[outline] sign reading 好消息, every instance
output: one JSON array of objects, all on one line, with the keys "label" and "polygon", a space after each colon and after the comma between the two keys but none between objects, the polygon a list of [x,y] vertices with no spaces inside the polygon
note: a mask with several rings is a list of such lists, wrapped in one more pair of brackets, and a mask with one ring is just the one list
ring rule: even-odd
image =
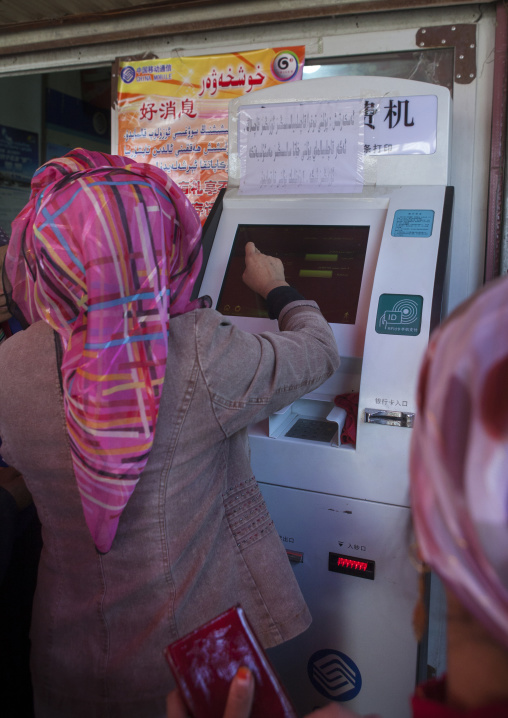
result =
[{"label": "sign reading \u597d\u6d88\u606f", "polygon": [[183,57],[119,62],[117,103],[115,109],[116,121],[113,128],[113,151],[141,162],[154,164],[169,174],[188,196],[204,222],[220,189],[227,185],[228,171],[228,102],[233,98],[278,84],[301,79],[304,61],[304,46],[298,46],[207,56]]}]

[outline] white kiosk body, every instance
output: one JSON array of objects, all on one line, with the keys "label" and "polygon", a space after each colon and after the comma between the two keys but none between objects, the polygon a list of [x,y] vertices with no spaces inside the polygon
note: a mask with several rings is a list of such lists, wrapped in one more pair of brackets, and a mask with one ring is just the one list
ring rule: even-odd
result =
[{"label": "white kiosk body", "polygon": [[[447,88],[417,82],[374,77],[345,77],[293,83],[239,98],[230,104],[230,178],[200,292],[211,296],[217,309],[246,331],[277,331],[277,325],[240,286],[245,242],[252,239],[262,251],[280,256],[288,270],[287,280],[309,299],[316,299],[332,328],[341,356],[340,370],[316,391],[249,430],[253,468],[314,619],[306,633],[269,653],[301,716],[330,701],[342,701],[353,710],[394,718],[409,717],[409,698],[426,665],[424,645],[418,645],[412,631],[412,613],[417,595],[418,576],[409,556],[411,533],[408,486],[408,457],[418,369],[432,326],[439,322],[453,191],[447,186],[451,99]],[[334,405],[335,396],[359,392],[356,445],[340,441],[348,421],[347,411]],[[355,147],[344,176],[329,172],[343,163],[339,125]],[[381,123],[405,126],[390,136],[380,133]],[[346,123],[352,112],[362,117],[354,129]],[[302,180],[301,167],[311,168],[297,189],[287,190]],[[312,117],[322,117],[322,135]],[[376,125],[375,143],[367,137]]]}]

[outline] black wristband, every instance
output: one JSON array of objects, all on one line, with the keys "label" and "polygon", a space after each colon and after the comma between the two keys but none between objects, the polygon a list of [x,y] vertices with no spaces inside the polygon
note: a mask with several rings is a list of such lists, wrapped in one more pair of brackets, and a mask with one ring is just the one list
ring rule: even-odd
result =
[{"label": "black wristband", "polygon": [[266,300],[268,307],[269,315],[271,319],[278,319],[279,314],[286,305],[294,301],[300,301],[305,299],[296,289],[290,286],[280,286],[271,290],[267,296]]}]

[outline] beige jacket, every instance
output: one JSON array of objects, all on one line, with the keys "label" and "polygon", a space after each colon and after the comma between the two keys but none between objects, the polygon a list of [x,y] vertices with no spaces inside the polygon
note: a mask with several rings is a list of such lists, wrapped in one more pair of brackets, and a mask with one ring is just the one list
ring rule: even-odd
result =
[{"label": "beige jacket", "polygon": [[32,626],[32,668],[37,718],[164,717],[164,700],[172,682],[162,651],[168,643],[238,602],[242,605],[265,647],[290,639],[308,627],[311,619],[250,467],[247,425],[264,418],[321,384],[339,365],[333,334],[313,302],[290,303],[280,314],[281,332],[253,335],[238,330],[212,309],[199,310],[171,319],[167,371],[154,442],[147,466],[120,520],[119,528],[110,553],[99,555],[86,526],[71,463],[57,363],[56,336],[43,321],[6,341],[0,349],[0,434],[4,458],[22,472],[33,495],[42,525],[44,546],[41,557]]}]

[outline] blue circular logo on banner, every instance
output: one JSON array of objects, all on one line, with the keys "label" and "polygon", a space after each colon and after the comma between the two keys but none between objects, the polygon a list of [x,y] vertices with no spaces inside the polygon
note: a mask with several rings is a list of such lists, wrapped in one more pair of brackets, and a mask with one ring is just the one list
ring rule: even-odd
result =
[{"label": "blue circular logo on banner", "polygon": [[131,66],[127,66],[123,68],[122,69],[120,73],[122,81],[128,84],[132,82],[134,80],[135,76],[135,69]]},{"label": "blue circular logo on banner", "polygon": [[314,653],[309,659],[307,667],[309,679],[316,690],[328,699],[341,702],[350,700],[356,697],[362,688],[362,680],[360,672],[355,663],[344,653],[329,649],[324,649]]}]

